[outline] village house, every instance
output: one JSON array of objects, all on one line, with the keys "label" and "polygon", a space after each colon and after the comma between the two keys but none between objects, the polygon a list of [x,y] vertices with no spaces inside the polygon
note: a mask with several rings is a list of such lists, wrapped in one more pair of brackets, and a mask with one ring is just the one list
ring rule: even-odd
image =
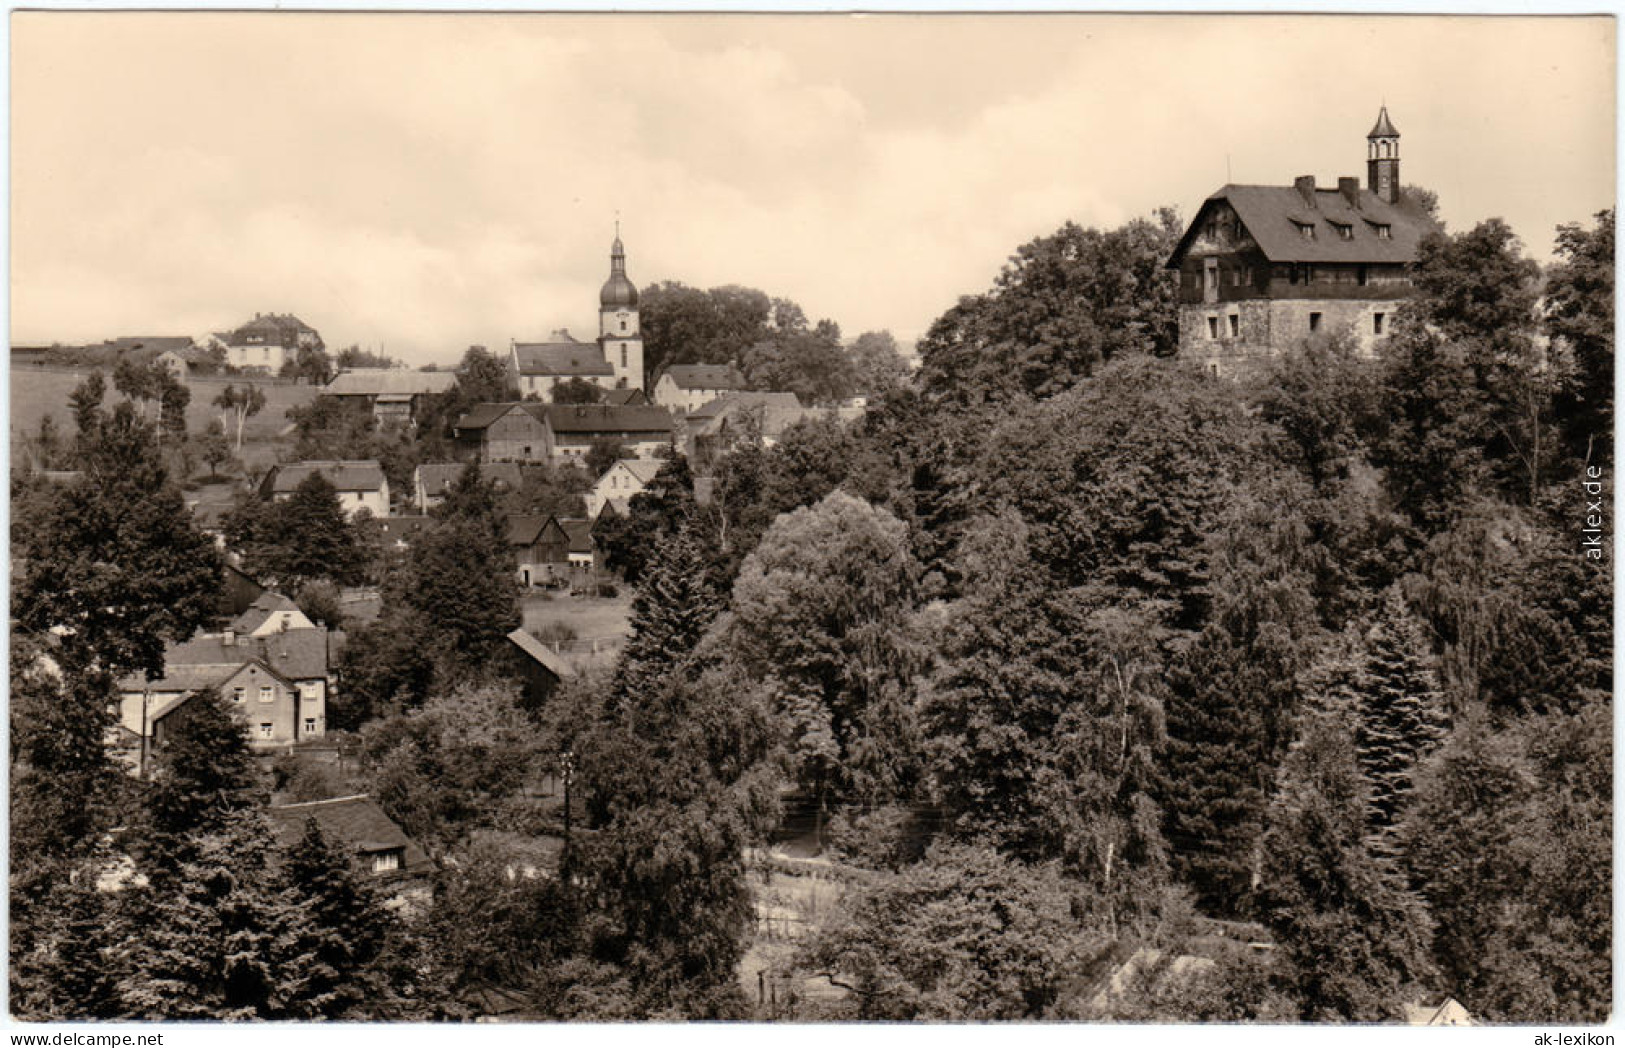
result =
[{"label": "village house", "polygon": [[[454,462],[450,463],[424,463],[414,470],[413,505],[422,513],[426,513],[443,502],[446,494],[461,476],[468,464]],[[494,492],[501,494],[519,490],[524,483],[518,463],[506,462],[481,467],[482,478],[491,485]]]},{"label": "village house", "polygon": [[248,727],[250,746],[259,751],[284,749],[325,735],[331,661],[343,635],[315,627],[275,631],[261,636],[244,636],[230,629],[218,634],[201,634],[186,642],[165,647],[164,676],[150,681],[140,672],[118,681],[118,727],[115,747],[134,765],[141,768],[155,746],[161,746],[189,699],[203,689],[213,688],[226,698]]},{"label": "village house", "polygon": [[672,444],[674,427],[670,413],[659,407],[591,405],[556,405],[528,402],[477,405],[455,423],[454,433],[459,442],[477,451],[482,462],[551,462],[555,464],[584,463],[595,443],[611,442],[635,457],[651,457]]},{"label": "village house", "polygon": [[522,682],[526,708],[540,709],[562,681],[573,678],[576,672],[558,653],[534,636],[520,628],[508,634],[510,664]]},{"label": "village house", "polygon": [[308,821],[314,820],[329,843],[349,853],[364,873],[389,889],[396,898],[426,896],[422,886],[414,883],[426,879],[433,869],[433,863],[423,849],[397,825],[369,795],[360,794],[316,801],[275,805],[266,809],[279,842],[285,846],[295,844],[306,831]]},{"label": "village house", "polygon": [[278,502],[290,499],[300,483],[313,473],[320,473],[334,486],[341,508],[352,517],[365,510],[375,517],[387,516],[390,508],[389,484],[377,460],[312,460],[275,466],[267,474],[261,483],[261,496]]},{"label": "village house", "polygon": [[331,379],[321,392],[322,396],[335,398],[342,403],[364,405],[382,425],[406,426],[416,424],[424,398],[449,391],[456,385],[457,376],[451,372],[417,371],[394,368],[353,368],[342,371]]},{"label": "village house", "polygon": [[691,364],[687,365],[673,365],[665,369],[654,385],[653,398],[655,403],[675,412],[691,412],[717,397],[746,388],[746,379],[733,365]]},{"label": "village house", "polygon": [[819,414],[818,409],[803,408],[795,394],[784,392],[753,392],[741,391],[727,394],[710,401],[685,417],[682,428],[682,451],[696,472],[706,472],[712,464],[734,446],[743,443],[772,447],[791,426]]},{"label": "village house", "polygon": [[648,396],[640,387],[605,390],[600,403],[611,406],[648,406],[653,403]]},{"label": "village house", "polygon": [[513,555],[516,579],[524,586],[548,586],[567,582],[569,577],[569,535],[551,515],[524,514],[507,516],[507,543]]},{"label": "village house", "polygon": [[1350,335],[1361,353],[1372,355],[1376,342],[1388,334],[1400,304],[1412,293],[1410,270],[1422,238],[1440,228],[1418,201],[1408,198],[1400,182],[1399,136],[1384,107],[1368,137],[1367,184],[1354,177],[1339,178],[1335,187],[1319,187],[1311,174],[1296,178],[1291,186],[1225,185],[1203,203],[1166,265],[1179,273],[1179,352],[1184,358],[1201,361],[1213,373],[1223,373],[1244,362],[1277,353],[1315,335]]},{"label": "village house", "polygon": [[315,330],[292,314],[256,314],[255,317],[232,331],[218,334],[213,338],[224,350],[228,366],[243,370],[256,370],[276,375],[300,348],[324,349],[321,337]]},{"label": "village house", "polygon": [[618,461],[603,474],[585,498],[587,517],[595,520],[607,505],[613,505],[616,511],[625,516],[631,498],[642,491],[657,474],[664,464],[662,459],[624,459]]},{"label": "village house", "polygon": [[259,638],[291,630],[306,630],[318,628],[298,606],[294,601],[282,594],[265,590],[251,605],[232,621],[229,627],[230,631],[241,637]]}]

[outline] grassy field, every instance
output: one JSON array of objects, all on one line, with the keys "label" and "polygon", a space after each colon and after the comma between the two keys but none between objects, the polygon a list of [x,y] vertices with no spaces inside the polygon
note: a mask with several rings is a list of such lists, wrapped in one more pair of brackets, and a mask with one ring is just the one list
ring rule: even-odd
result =
[{"label": "grassy field", "polygon": [[[73,425],[69,397],[73,389],[88,376],[89,370],[57,370],[20,368],[9,371],[10,431],[13,440],[37,432],[41,419],[48,414],[52,416],[60,432],[71,436]],[[250,443],[262,448],[290,425],[284,413],[291,407],[307,405],[316,396],[316,387],[261,380],[247,380],[263,390],[267,402],[258,414],[248,419],[244,427],[245,456],[251,456]],[[211,403],[227,384],[244,385],[243,378],[210,377],[191,379],[191,399],[186,412],[188,432],[201,433],[211,419],[220,417],[220,410]],[[104,373],[109,380],[107,404],[117,400],[109,375]],[[228,437],[235,438],[234,426],[228,423]]]},{"label": "grassy field", "polygon": [[523,629],[534,634],[551,626],[562,626],[574,631],[575,639],[562,645],[562,654],[579,670],[612,666],[630,632],[631,594],[623,590],[622,595],[612,598],[533,594],[526,595],[521,601]]}]

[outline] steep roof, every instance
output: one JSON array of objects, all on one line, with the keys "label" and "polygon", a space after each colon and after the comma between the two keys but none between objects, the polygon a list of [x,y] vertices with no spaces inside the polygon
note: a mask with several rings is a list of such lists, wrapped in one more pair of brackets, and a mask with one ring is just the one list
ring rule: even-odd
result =
[{"label": "steep roof", "polygon": [[218,684],[246,663],[257,659],[278,675],[293,681],[326,678],[328,674],[329,648],[341,636],[322,629],[306,629],[273,634],[259,638],[235,636],[229,645],[223,634],[201,634],[185,642],[166,646],[164,677],[149,684],[140,671],[126,677],[119,682],[120,690],[190,691]]},{"label": "steep roof", "polygon": [[642,484],[647,485],[658,473],[665,464],[664,460],[644,458],[620,459],[614,464],[624,468],[629,472]]},{"label": "steep roof", "polygon": [[396,875],[412,875],[424,872],[431,867],[429,858],[420,846],[405,834],[370,796],[362,794],[319,801],[271,806],[267,811],[280,838],[286,844],[296,841],[304,833],[307,819],[314,819],[330,842],[346,846],[353,852],[363,856],[399,849],[403,851],[402,865]]},{"label": "steep roof", "polygon": [[744,376],[732,365],[692,364],[670,366],[663,372],[663,377],[669,377],[679,389],[718,389],[741,390],[747,385]]},{"label": "steep roof", "polygon": [[642,389],[635,387],[629,387],[605,390],[602,399],[603,403],[614,406],[635,405],[647,405],[651,403],[647,395]]},{"label": "steep roof", "polygon": [[507,635],[507,639],[526,657],[543,667],[560,680],[575,677],[575,671],[556,653],[536,638],[522,629],[518,629]]},{"label": "steep roof", "polygon": [[300,610],[294,601],[282,594],[268,591],[262,594],[239,616],[230,624],[233,630],[240,633],[251,633],[262,625],[272,616],[279,613]]},{"label": "steep roof", "polygon": [[671,416],[664,408],[649,406],[575,405],[543,405],[542,415],[554,433],[588,434],[599,433],[627,433],[668,434],[674,429]]},{"label": "steep roof", "polygon": [[[1206,199],[1167,264],[1176,269],[1205,222],[1208,211],[1222,203],[1229,203],[1261,251],[1271,262],[1342,263],[1408,263],[1414,260],[1421,238],[1440,228],[1430,217],[1401,198],[1399,204],[1389,204],[1365,188],[1354,193],[1354,205],[1336,187],[1313,190],[1313,207],[1295,186],[1226,185]],[[1303,235],[1302,227],[1313,227],[1313,239]],[[1389,236],[1379,236],[1379,226],[1388,226]],[[1338,227],[1352,231],[1346,240]]]},{"label": "steep roof", "polygon": [[333,378],[322,390],[323,394],[335,396],[408,396],[441,393],[455,387],[457,375],[450,372],[432,372],[379,368],[347,369]]},{"label": "steep roof", "polygon": [[570,338],[566,341],[556,341],[541,343],[514,343],[513,354],[520,375],[569,376],[614,375],[614,369],[604,357],[601,347],[596,343],[587,343]]},{"label": "steep roof", "polygon": [[256,317],[225,334],[227,341],[235,343],[237,339],[252,334],[275,335],[279,337],[286,335],[296,335],[301,332],[316,333],[314,329],[292,314],[283,314],[267,313]]},{"label": "steep roof", "polygon": [[480,430],[486,428],[513,409],[526,410],[526,405],[520,402],[502,402],[500,403],[481,403],[474,406],[457,421],[455,428],[459,430]]},{"label": "steep roof", "polygon": [[570,519],[554,518],[567,534],[569,540],[568,553],[589,554],[594,551],[592,532],[594,521],[587,519]]},{"label": "steep roof", "polygon": [[1373,128],[1368,134],[1367,138],[1388,137],[1399,137],[1399,133],[1391,122],[1384,104],[1380,110],[1376,123]]},{"label": "steep roof", "polygon": [[506,518],[507,524],[507,540],[510,546],[530,546],[536,543],[552,517],[548,515],[523,514],[525,515],[510,515]]},{"label": "steep roof", "polygon": [[271,490],[274,494],[291,493],[312,473],[319,472],[340,492],[377,491],[382,489],[386,478],[377,460],[312,460],[277,466],[271,482]]}]

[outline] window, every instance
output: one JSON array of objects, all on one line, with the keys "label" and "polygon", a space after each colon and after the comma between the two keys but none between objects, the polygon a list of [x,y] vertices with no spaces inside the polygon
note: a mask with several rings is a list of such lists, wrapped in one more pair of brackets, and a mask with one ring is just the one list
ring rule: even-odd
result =
[{"label": "window", "polygon": [[621,354],[621,366],[624,370],[628,365],[627,348],[626,344],[623,343],[620,348]]},{"label": "window", "polygon": [[1341,239],[1348,240],[1352,240],[1354,231],[1352,224],[1334,223],[1334,227],[1336,228]]},{"label": "window", "polygon": [[624,333],[628,330],[628,322],[625,317],[621,317],[619,323],[620,331]]},{"label": "window", "polygon": [[1218,318],[1211,316],[1207,318],[1208,330],[1209,339],[1218,339]]},{"label": "window", "polygon": [[1299,230],[1304,239],[1313,240],[1315,237],[1315,229],[1313,225],[1305,224],[1299,224]]},{"label": "window", "polygon": [[261,722],[259,726],[259,733],[261,738],[271,738],[273,735],[273,725],[269,722]]},{"label": "window", "polygon": [[236,703],[243,703],[245,700],[245,688],[241,687],[235,687],[233,690],[233,701]]},{"label": "window", "polygon": [[312,734],[316,731],[316,719],[313,717],[306,717],[304,720],[304,731],[307,735]]},{"label": "window", "polygon": [[1376,227],[1376,234],[1379,239],[1391,239],[1391,226],[1387,224],[1378,224]]},{"label": "window", "polygon": [[307,683],[302,686],[305,701],[317,701],[320,697],[320,690],[319,685],[312,683]]},{"label": "window", "polygon": [[1321,327],[1322,313],[1318,312],[1311,312],[1309,315],[1309,331],[1314,332],[1319,331]]},{"label": "window", "polygon": [[1384,333],[1385,313],[1378,312],[1373,315],[1373,334],[1379,336]]},{"label": "window", "polygon": [[268,362],[270,358],[269,353],[269,348],[267,345],[262,351],[264,361]]},{"label": "window", "polygon": [[372,859],[372,869],[374,873],[383,873],[399,870],[401,866],[401,851],[397,849],[375,853]]},{"label": "window", "polygon": [[1230,314],[1228,318],[1229,326],[1229,334],[1231,338],[1235,338],[1239,337],[1239,316],[1236,314]]},{"label": "window", "polygon": [[268,686],[261,686],[259,690],[259,703],[271,703],[273,700],[273,687]]},{"label": "window", "polygon": [[1357,281],[1360,286],[1367,286],[1369,278],[1368,266],[1362,264],[1357,267]]},{"label": "window", "polygon": [[1304,267],[1304,283],[1312,283],[1315,279],[1315,266],[1306,264]]}]

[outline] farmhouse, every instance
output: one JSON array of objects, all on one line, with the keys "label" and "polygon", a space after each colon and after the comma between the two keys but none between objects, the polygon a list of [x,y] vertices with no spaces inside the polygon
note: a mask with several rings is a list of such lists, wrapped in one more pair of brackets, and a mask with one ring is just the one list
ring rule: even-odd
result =
[{"label": "farmhouse", "polygon": [[301,482],[313,473],[320,473],[334,486],[342,510],[353,516],[365,510],[376,518],[388,515],[390,504],[389,484],[377,460],[311,460],[272,467],[261,484],[261,495],[274,501],[284,501],[291,497]]},{"label": "farmhouse", "polygon": [[667,367],[654,386],[653,398],[655,403],[676,412],[689,412],[724,394],[746,389],[746,379],[733,365],[690,364]]},{"label": "farmhouse", "polygon": [[344,403],[363,403],[382,424],[407,425],[416,423],[424,398],[448,391],[456,385],[455,373],[416,371],[394,368],[354,368],[340,372],[322,390],[322,396],[333,397]]}]

